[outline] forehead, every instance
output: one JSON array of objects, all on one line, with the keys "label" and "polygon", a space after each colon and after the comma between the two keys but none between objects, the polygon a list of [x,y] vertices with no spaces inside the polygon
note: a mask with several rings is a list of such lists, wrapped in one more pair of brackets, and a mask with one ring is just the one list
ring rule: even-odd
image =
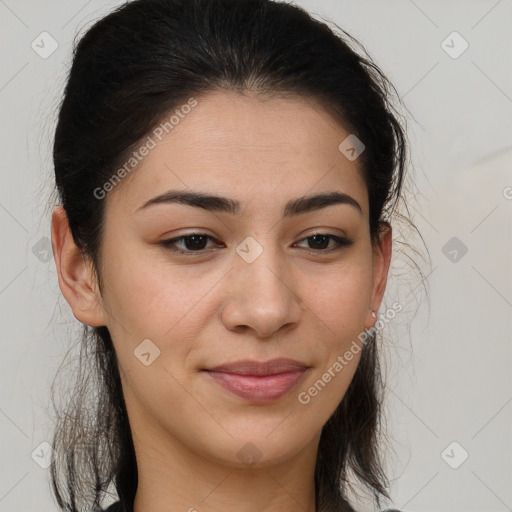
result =
[{"label": "forehead", "polygon": [[367,198],[366,187],[357,160],[348,160],[338,147],[350,134],[323,108],[312,99],[275,97],[264,98],[231,92],[217,92],[194,98],[197,103],[192,109],[183,109],[180,116],[169,113],[142,143],[151,147],[130,172],[107,196],[112,205],[125,209],[125,213],[132,213],[151,197],[170,189],[194,189],[236,198],[243,203],[266,205],[286,203],[286,198],[307,195],[319,190],[337,190],[354,196],[361,205],[363,212],[367,213]]}]

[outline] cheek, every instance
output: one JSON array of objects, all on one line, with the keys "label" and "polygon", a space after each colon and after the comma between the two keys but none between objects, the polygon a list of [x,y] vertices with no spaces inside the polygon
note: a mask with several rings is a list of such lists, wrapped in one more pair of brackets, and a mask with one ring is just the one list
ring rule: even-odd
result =
[{"label": "cheek", "polygon": [[372,289],[372,269],[370,264],[362,259],[358,261],[354,259],[324,273],[317,274],[304,281],[304,297],[307,297],[307,305],[315,314],[319,320],[323,322],[335,333],[340,333],[347,330],[362,329],[367,316]]},{"label": "cheek", "polygon": [[[192,283],[175,272],[171,277],[169,271],[166,276],[161,268],[146,260],[134,251],[127,250],[118,252],[119,257],[123,252],[126,256],[118,259],[113,256],[104,268],[106,286],[104,300],[109,320],[108,327],[111,334],[122,371],[127,375],[132,389],[141,389],[149,385],[156,391],[163,386],[172,388],[173,379],[164,370],[181,373],[186,358],[204,327],[206,316],[201,300],[214,285],[209,278],[199,279]],[[143,347],[148,347],[151,361],[157,355],[153,362],[146,368],[142,359]]]},{"label": "cheek", "polygon": [[195,309],[213,285],[215,276],[200,276],[196,279],[190,277],[190,273],[185,272],[176,267],[161,262],[160,248],[140,250],[133,243],[133,247],[119,243],[109,254],[109,259],[104,266],[105,280],[108,284],[104,298],[106,305],[115,317],[122,321],[128,331],[148,337],[152,334],[159,338],[173,329],[180,322],[188,323],[189,316],[194,317],[194,321],[198,320]]}]

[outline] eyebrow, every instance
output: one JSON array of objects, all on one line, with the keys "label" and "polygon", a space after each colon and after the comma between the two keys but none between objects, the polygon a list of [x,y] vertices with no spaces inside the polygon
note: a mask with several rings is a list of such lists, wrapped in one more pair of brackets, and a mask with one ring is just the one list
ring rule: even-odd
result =
[{"label": "eyebrow", "polygon": [[[137,211],[140,211],[153,205],[178,203],[200,208],[210,211],[238,215],[242,212],[242,206],[240,201],[224,197],[212,195],[196,191],[192,192],[174,190],[170,190],[145,202]],[[324,193],[300,197],[289,201],[285,206],[282,212],[282,217],[286,218],[313,211],[337,204],[344,204],[352,206],[362,214],[362,209],[359,203],[352,197],[344,193],[335,191],[337,192]]]}]

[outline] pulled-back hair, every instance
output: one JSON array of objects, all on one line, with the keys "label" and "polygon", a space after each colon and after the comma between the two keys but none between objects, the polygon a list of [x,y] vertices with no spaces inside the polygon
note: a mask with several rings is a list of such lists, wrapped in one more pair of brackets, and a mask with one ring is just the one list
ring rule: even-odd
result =
[{"label": "pulled-back hair", "polygon": [[[373,244],[377,243],[382,224],[390,221],[401,192],[406,166],[406,132],[390,99],[395,89],[359,43],[341,28],[333,29],[326,23],[315,19],[300,7],[271,0],[137,0],[128,2],[95,23],[74,46],[72,63],[58,116],[53,153],[58,198],[66,213],[73,238],[80,251],[92,261],[101,291],[100,259],[105,203],[93,192],[107,182],[138,144],[167,116],[190,98],[215,91],[246,91],[267,96],[284,95],[313,99],[325,108],[344,128],[363,142],[366,150],[357,159],[368,190],[370,235]],[[58,416],[53,442],[57,457],[51,469],[52,488],[61,509],[74,512],[100,507],[109,486],[114,486],[121,502],[132,505],[137,488],[137,465],[115,352],[108,328],[83,326],[79,367],[71,400]],[[350,473],[371,492],[378,506],[382,497],[390,498],[380,447],[383,388],[376,333],[364,345],[358,368],[342,401],[322,430],[315,472],[315,488],[318,511],[351,510],[347,495]],[[356,51],[358,45],[367,57]]]}]

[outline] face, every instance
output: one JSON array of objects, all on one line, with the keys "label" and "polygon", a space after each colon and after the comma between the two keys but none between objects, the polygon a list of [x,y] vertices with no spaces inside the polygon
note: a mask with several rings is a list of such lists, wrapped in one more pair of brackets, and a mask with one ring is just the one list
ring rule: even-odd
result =
[{"label": "face", "polygon": [[[321,430],[344,396],[360,360],[360,334],[375,323],[368,307],[378,309],[383,295],[390,256],[390,230],[375,248],[370,243],[367,190],[356,160],[348,160],[337,147],[349,134],[312,100],[275,98],[263,100],[250,96],[219,92],[197,99],[197,104],[167,135],[153,138],[156,144],[131,173],[107,194],[100,270],[104,287],[102,295],[93,285],[95,301],[77,303],[69,293],[75,316],[88,325],[107,325],[115,345],[134,441],[165,452],[184,453],[240,468],[256,458],[261,466],[279,463],[317,445]],[[264,362],[280,358],[293,361],[267,371],[275,376],[255,376],[269,368],[249,366],[213,369],[242,361]],[[162,197],[170,192],[226,197],[189,204]],[[338,193],[336,201],[297,201],[303,197]]]}]

